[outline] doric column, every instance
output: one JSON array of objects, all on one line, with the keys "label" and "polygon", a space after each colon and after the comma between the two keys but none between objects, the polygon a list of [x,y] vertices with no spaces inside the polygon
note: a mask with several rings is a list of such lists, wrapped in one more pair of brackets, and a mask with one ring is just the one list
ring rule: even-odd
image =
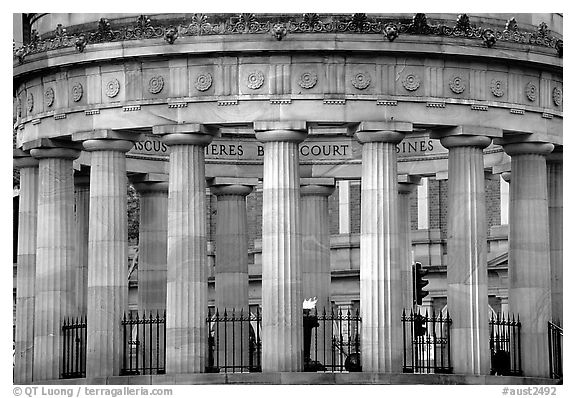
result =
[{"label": "doric column", "polygon": [[76,249],[77,257],[76,292],[76,300],[78,312],[81,316],[86,315],[87,311],[87,297],[88,275],[88,249],[89,227],[90,180],[89,175],[76,175],[74,179],[75,187],[76,222],[77,234],[76,233],[77,241]]},{"label": "doric column", "polygon": [[[249,316],[248,247],[248,225],[246,205],[246,196],[252,192],[253,188],[258,182],[258,178],[226,178],[216,177],[212,182],[211,191],[217,198],[216,248],[215,285],[215,303],[221,317],[226,310],[227,317],[233,314],[238,318],[241,311],[244,317]],[[244,364],[247,368],[249,364],[248,356],[249,338],[248,329],[243,329],[240,334],[240,324],[230,324],[225,336],[219,337],[219,364],[228,366]]]},{"label": "doric column", "polygon": [[35,288],[34,353],[33,380],[38,381],[56,379],[60,378],[62,361],[62,337],[61,328],[65,317],[78,315],[75,299],[76,255],[75,251],[76,237],[76,229],[74,217],[74,199],[73,162],[80,154],[79,150],[70,146],[63,147],[51,140],[40,139],[29,145],[31,155],[39,160],[37,239]]},{"label": "doric column", "polygon": [[14,382],[18,384],[32,384],[34,344],[34,314],[36,258],[38,187],[38,167],[39,161],[22,150],[14,150],[14,167],[20,169],[20,181],[19,198],[17,264],[16,291],[16,326],[14,365]]},{"label": "doric column", "polygon": [[362,370],[370,372],[401,372],[402,362],[402,324],[400,320],[402,312],[402,294],[400,252],[402,248],[400,242],[398,214],[398,194],[396,152],[396,144],[403,139],[404,133],[412,130],[412,123],[392,122],[361,122],[355,135],[362,145],[360,265],[360,302],[362,321],[361,350]]},{"label": "doric column", "polygon": [[131,149],[136,136],[128,133],[122,133],[109,130],[99,130],[73,134],[73,140],[82,141],[84,150],[90,153],[90,200],[87,297],[87,336],[86,373],[87,377],[101,377],[119,375],[122,362],[123,341],[121,320],[127,310],[128,280],[127,188],[126,162],[125,153]]},{"label": "doric column", "polygon": [[[448,307],[453,319],[451,330],[451,356],[455,373],[470,374],[488,374],[490,369],[488,286],[487,257],[487,234],[483,151],[491,142],[491,137],[462,134],[441,137],[441,144],[449,150],[448,173],[448,204],[447,239],[448,261],[447,265]],[[459,128],[459,132],[467,133],[469,129]]]},{"label": "doric column", "polygon": [[521,323],[521,350],[522,370],[526,376],[545,377],[549,376],[548,361],[547,322],[552,320],[552,312],[548,202],[546,172],[546,156],[553,150],[553,145],[548,143],[523,142],[503,144],[505,152],[512,157],[510,191],[508,280],[509,284],[509,308],[511,313],[519,315]]},{"label": "doric column", "polygon": [[133,185],[139,193],[140,197],[139,246],[138,259],[138,299],[139,309],[147,315],[150,314],[163,316],[166,306],[167,262],[167,236],[168,214],[168,176],[146,175]]},{"label": "doric column", "polygon": [[207,364],[208,340],[208,331],[206,322],[208,278],[206,251],[206,207],[204,146],[212,141],[213,135],[205,126],[197,124],[183,124],[179,125],[154,126],[153,133],[163,135],[163,142],[170,147],[168,217],[168,248],[166,322],[166,373],[195,373],[204,372]]},{"label": "doric column", "polygon": [[[317,298],[316,308],[319,315],[331,313],[330,286],[331,282],[330,245],[328,198],[335,190],[335,183],[333,178],[302,178],[300,182],[302,233],[302,271],[303,299]],[[311,360],[315,360],[316,353],[319,362],[326,365],[331,359],[331,348],[332,327],[331,323],[319,322],[320,324],[316,330],[318,343],[316,350],[315,341],[311,341]]]},{"label": "doric column", "polygon": [[402,305],[408,314],[413,305],[413,287],[412,254],[410,209],[410,194],[414,191],[420,181],[419,177],[407,175],[400,175],[398,178],[398,216],[400,243],[401,248],[399,252],[401,269],[402,293]]},{"label": "doric column", "polygon": [[552,292],[552,320],[557,323],[563,326],[563,217],[563,146],[557,146],[554,151],[546,158],[548,190],[548,195],[550,246],[551,286]]},{"label": "doric column", "polygon": [[262,240],[262,307],[263,315],[262,326],[263,330],[262,343],[262,368],[263,372],[278,371],[301,371],[303,367],[303,330],[301,248],[300,187],[299,159],[298,144],[306,138],[307,134],[305,122],[267,122],[261,121],[254,123],[256,138],[264,144]]}]

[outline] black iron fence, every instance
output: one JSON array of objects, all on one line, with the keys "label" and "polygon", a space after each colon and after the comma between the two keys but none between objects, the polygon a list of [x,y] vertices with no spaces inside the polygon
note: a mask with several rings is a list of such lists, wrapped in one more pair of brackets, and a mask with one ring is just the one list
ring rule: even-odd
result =
[{"label": "black iron fence", "polygon": [[550,378],[559,379],[563,378],[562,355],[563,333],[563,329],[559,326],[551,322],[548,322],[548,338],[549,356],[549,360]]},{"label": "black iron fence", "polygon": [[328,314],[324,308],[320,315],[316,309],[312,312],[305,312],[304,317],[304,371],[320,371],[341,372],[345,371],[356,372],[361,371],[360,341],[361,323],[361,318],[358,310],[351,312],[349,308],[345,313],[340,309],[335,313],[333,309]]},{"label": "black iron fence", "polygon": [[[329,371],[336,372],[361,370],[360,357],[360,334],[361,319],[359,313],[352,314],[349,310],[345,314],[341,311],[327,313],[325,309],[320,313],[316,310],[310,311],[306,310],[303,315],[304,359],[304,371]],[[209,328],[209,348],[207,372],[261,372],[262,335],[262,315],[258,308],[255,313],[247,313],[242,310],[238,311],[222,312],[209,310],[207,321]]]},{"label": "black iron fence", "polygon": [[226,310],[221,314],[217,308],[214,313],[209,308],[207,319],[209,329],[208,342],[208,364],[205,371],[209,373],[228,372],[261,372],[261,343],[262,317],[258,308],[255,314],[244,310],[227,312]]},{"label": "black iron fence", "polygon": [[404,310],[402,315],[403,335],[403,373],[452,373],[452,369],[450,355],[450,326],[452,322],[449,313],[436,315],[433,310],[430,316],[427,311],[422,315],[419,310],[415,312],[411,309],[409,314]]},{"label": "black iron fence", "polygon": [[166,329],[165,324],[165,312],[162,317],[157,311],[156,314],[150,313],[147,316],[144,312],[140,318],[138,313],[134,314],[124,315],[122,322],[122,329],[123,347],[121,375],[165,374],[165,356],[166,342],[165,333]]},{"label": "black iron fence", "polygon": [[490,335],[491,365],[491,375],[506,375],[521,376],[522,372],[520,351],[521,347],[520,332],[521,324],[519,318],[513,315],[511,320],[509,315],[497,314],[495,317],[493,313],[489,321]]},{"label": "black iron fence", "polygon": [[87,339],[86,316],[72,318],[66,318],[62,326],[63,344],[63,370],[61,376],[62,379],[73,378],[81,378],[86,377],[86,343]]}]

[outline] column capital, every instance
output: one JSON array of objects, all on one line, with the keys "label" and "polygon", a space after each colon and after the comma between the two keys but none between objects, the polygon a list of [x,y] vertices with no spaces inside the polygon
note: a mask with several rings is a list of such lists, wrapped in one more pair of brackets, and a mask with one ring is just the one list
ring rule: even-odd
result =
[{"label": "column capital", "polygon": [[20,149],[13,149],[13,166],[20,169],[30,167],[37,167],[39,163],[38,159],[33,157],[27,152]]},{"label": "column capital", "polygon": [[108,129],[96,129],[98,130],[93,130],[78,132],[72,134],[72,141],[77,141],[82,142],[96,140],[103,140],[101,141],[109,140],[114,141],[118,140],[125,141],[130,141],[134,142],[140,140],[141,134],[137,132],[116,130]]},{"label": "column capital", "polygon": [[511,172],[507,171],[502,173],[501,174],[502,179],[508,183],[510,183],[511,179]]},{"label": "column capital", "polygon": [[294,142],[299,143],[305,140],[308,134],[306,122],[304,121],[254,121],[254,129],[257,140],[261,142]]},{"label": "column capital", "polygon": [[133,184],[135,189],[141,194],[154,193],[168,193],[169,186],[169,182],[156,182],[151,181],[147,182],[142,182]]},{"label": "column capital", "polygon": [[399,143],[404,137],[406,132],[410,132],[414,129],[412,123],[406,122],[385,122],[363,121],[358,126],[356,129],[355,136],[361,144],[372,142],[378,142]]},{"label": "column capital", "polygon": [[546,157],[546,161],[549,163],[562,163],[563,161],[563,145],[555,145],[554,150]]},{"label": "column capital", "polygon": [[496,128],[477,126],[462,125],[458,126],[443,127],[431,130],[430,134],[430,138],[439,139],[450,136],[479,136],[495,138],[502,137],[503,135],[503,129]]},{"label": "column capital", "polygon": [[174,124],[153,126],[153,134],[162,136],[162,139],[165,144],[169,146],[174,145],[196,145],[205,146],[209,144],[218,133],[218,129],[214,127],[198,123],[189,123],[185,124]]},{"label": "column capital", "polygon": [[418,185],[420,185],[421,177],[411,175],[403,174],[398,176],[398,194],[410,194],[414,189]]},{"label": "column capital", "polygon": [[25,151],[29,151],[31,156],[38,159],[43,158],[50,158],[77,159],[80,155],[81,147],[81,143],[45,138],[39,138],[23,144],[22,149]]},{"label": "column capital", "polygon": [[219,198],[223,196],[246,196],[250,194],[253,190],[253,186],[249,185],[233,184],[228,184],[224,185],[214,185],[210,186],[211,193]]},{"label": "column capital", "polygon": [[483,149],[489,146],[493,138],[482,135],[449,135],[449,136],[440,137],[440,141],[443,146],[448,149],[456,147],[475,147]]},{"label": "column capital", "polygon": [[161,192],[167,193],[169,185],[168,182],[168,176],[164,174],[154,173],[147,173],[145,174],[138,174],[131,177],[130,180],[137,191],[141,194]]},{"label": "column capital", "polygon": [[324,196],[328,197],[334,192],[335,188],[335,180],[332,178],[300,178],[300,196]]},{"label": "column capital", "polygon": [[502,145],[504,150],[508,155],[512,156],[516,155],[533,154],[541,155],[545,156],[551,153],[554,149],[554,145],[550,143],[536,142],[519,142],[515,143],[506,144]]}]

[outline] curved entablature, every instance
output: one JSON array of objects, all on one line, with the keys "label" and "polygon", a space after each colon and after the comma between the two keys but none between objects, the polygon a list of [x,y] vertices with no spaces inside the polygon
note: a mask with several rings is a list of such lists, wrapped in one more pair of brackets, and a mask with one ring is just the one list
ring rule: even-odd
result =
[{"label": "curved entablature", "polygon": [[47,71],[44,75],[21,83],[17,89],[16,122],[19,142],[94,129],[151,129],[155,124],[201,122],[206,124],[245,125],[257,120],[285,119],[332,123],[366,120],[410,120],[416,127],[453,126],[464,124],[499,128],[508,133],[534,134],[553,143],[562,143],[562,74],[502,63],[454,60],[448,57],[394,56],[375,54],[371,56],[341,55],[326,51],[312,55],[290,52],[280,55],[202,57],[184,54],[177,57],[159,57],[143,59],[125,59],[118,63],[99,63]]}]

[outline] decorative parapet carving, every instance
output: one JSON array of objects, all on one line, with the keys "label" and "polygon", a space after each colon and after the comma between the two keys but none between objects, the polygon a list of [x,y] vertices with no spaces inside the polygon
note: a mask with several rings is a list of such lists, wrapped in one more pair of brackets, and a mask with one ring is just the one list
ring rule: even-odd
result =
[{"label": "decorative parapet carving", "polygon": [[496,37],[493,30],[491,29],[485,29],[483,33],[482,32],[482,37],[485,45],[489,48],[493,47],[496,42]]},{"label": "decorative parapet carving", "polygon": [[213,79],[211,74],[209,73],[205,73],[197,76],[197,78],[195,82],[195,88],[199,91],[203,92],[208,90],[212,85]]},{"label": "decorative parapet carving", "polygon": [[391,23],[389,23],[384,26],[383,31],[383,32],[387,39],[391,42],[395,40],[398,36],[398,28],[395,24]]},{"label": "decorative parapet carving", "polygon": [[249,73],[247,77],[247,87],[250,89],[254,90],[258,89],[263,85],[264,81],[264,74],[260,71],[255,71],[250,73]]},{"label": "decorative parapet carving", "polygon": [[357,72],[352,78],[352,84],[355,88],[359,90],[363,90],[365,89],[370,85],[371,81],[371,77],[369,73],[367,72]]},{"label": "decorative parapet carving", "polygon": [[164,86],[164,80],[162,76],[158,75],[154,76],[149,80],[148,91],[153,94],[157,94],[161,92]]},{"label": "decorative parapet carving", "polygon": [[457,19],[455,27],[456,30],[460,30],[462,32],[466,32],[472,28],[469,18],[467,14],[460,14]]},{"label": "decorative parapet carving", "polygon": [[300,86],[305,89],[310,89],[314,87],[316,85],[318,78],[317,74],[313,72],[306,72],[301,75],[299,80],[298,82],[299,86]]},{"label": "decorative parapet carving", "polygon": [[287,34],[287,30],[284,24],[278,23],[276,23],[272,28],[272,35],[279,41],[283,39]]},{"label": "decorative parapet carving", "polygon": [[162,25],[162,21],[154,21],[143,15],[130,24],[120,24],[114,26],[104,17],[98,23],[94,32],[87,31],[70,34],[61,25],[41,39],[35,33],[29,43],[22,47],[13,49],[13,55],[23,61],[27,55],[68,47],[76,47],[81,53],[87,44],[119,41],[163,38],[172,45],[178,37],[196,36],[247,34],[272,34],[278,38],[277,33],[284,37],[284,28],[287,34],[308,33],[348,33],[379,34],[391,41],[401,34],[462,37],[467,39],[481,40],[490,48],[496,41],[519,43],[556,49],[561,57],[563,44],[561,38],[554,35],[544,22],[533,32],[520,31],[514,18],[510,19],[504,28],[494,25],[472,26],[466,14],[460,15],[454,27],[441,23],[433,25],[429,24],[425,14],[417,13],[411,20],[401,19],[394,19],[389,16],[375,16],[363,14],[355,14],[350,17],[324,14],[284,15],[271,16],[267,15],[245,14],[224,19],[218,14],[197,14],[177,25]]},{"label": "decorative parapet carving", "polygon": [[416,75],[412,74],[408,74],[402,81],[402,84],[406,90],[410,91],[414,91],[418,89],[420,86],[421,82],[420,78]]},{"label": "decorative parapet carving", "polygon": [[106,83],[105,93],[109,98],[113,98],[117,96],[119,92],[120,87],[120,83],[117,79],[113,79],[109,81]]},{"label": "decorative parapet carving", "polygon": [[165,41],[169,43],[169,44],[173,44],[178,37],[178,31],[175,27],[171,26],[169,27],[168,27],[164,33],[164,37]]}]

